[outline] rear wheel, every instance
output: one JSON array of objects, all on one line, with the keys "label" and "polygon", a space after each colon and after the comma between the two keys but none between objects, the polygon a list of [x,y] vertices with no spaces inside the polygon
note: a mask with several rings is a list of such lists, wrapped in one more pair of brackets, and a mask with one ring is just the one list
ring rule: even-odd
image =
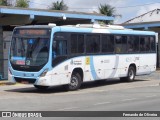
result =
[{"label": "rear wheel", "polygon": [[73,91],[79,89],[82,83],[82,79],[79,73],[73,72],[71,77],[70,82],[68,85],[66,85],[67,90]]},{"label": "rear wheel", "polygon": [[132,66],[130,66],[128,70],[128,72],[127,77],[123,77],[119,79],[122,81],[126,81],[129,82],[134,81],[135,75],[136,75],[136,71],[134,67]]},{"label": "rear wheel", "polygon": [[40,90],[45,90],[49,88],[49,86],[46,86],[34,85],[34,87]]}]

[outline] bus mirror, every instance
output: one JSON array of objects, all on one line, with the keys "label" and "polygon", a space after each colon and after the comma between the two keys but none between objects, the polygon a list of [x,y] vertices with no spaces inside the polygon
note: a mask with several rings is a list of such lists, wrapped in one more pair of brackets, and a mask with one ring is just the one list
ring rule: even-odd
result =
[{"label": "bus mirror", "polygon": [[56,41],[53,41],[52,49],[55,50],[56,50]]}]

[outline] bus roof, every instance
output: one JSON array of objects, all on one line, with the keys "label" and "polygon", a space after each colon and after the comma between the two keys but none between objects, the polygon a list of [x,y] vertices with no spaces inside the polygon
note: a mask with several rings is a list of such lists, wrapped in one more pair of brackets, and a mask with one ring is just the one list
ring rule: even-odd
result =
[{"label": "bus roof", "polygon": [[120,34],[124,34],[139,35],[156,35],[156,33],[152,31],[142,31],[129,29],[122,27],[124,26],[110,25],[102,25],[104,26],[97,24],[99,25],[95,24],[84,24],[72,25],[56,26],[56,24],[50,24],[48,25],[35,25],[25,26],[15,27],[18,28],[49,28],[54,30],[55,28],[59,28],[57,32],[59,31],[66,32],[80,32],[95,33],[101,33]]}]

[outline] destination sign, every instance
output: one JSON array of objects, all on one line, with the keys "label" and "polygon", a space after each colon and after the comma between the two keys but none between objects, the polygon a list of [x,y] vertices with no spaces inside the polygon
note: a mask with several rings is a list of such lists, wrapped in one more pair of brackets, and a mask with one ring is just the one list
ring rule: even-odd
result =
[{"label": "destination sign", "polygon": [[44,29],[19,29],[17,33],[21,35],[38,35],[36,36],[41,35],[48,35],[48,30]]}]

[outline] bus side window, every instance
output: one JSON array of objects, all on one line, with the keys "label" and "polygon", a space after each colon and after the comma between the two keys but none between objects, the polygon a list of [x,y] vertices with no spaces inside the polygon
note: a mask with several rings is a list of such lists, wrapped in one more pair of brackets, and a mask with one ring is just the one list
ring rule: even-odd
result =
[{"label": "bus side window", "polygon": [[146,51],[149,52],[150,50],[150,41],[149,37],[146,37],[145,41],[146,45],[145,43],[146,47]]},{"label": "bus side window", "polygon": [[135,47],[135,37],[133,36],[129,36],[128,39],[127,51],[130,53],[134,52],[135,50],[136,52]]},{"label": "bus side window", "polygon": [[78,35],[78,53],[84,53],[84,35]]},{"label": "bus side window", "polygon": [[140,40],[140,51],[141,51],[144,52],[142,51],[149,52],[150,50],[150,42],[149,37],[141,37]]},{"label": "bus side window", "polygon": [[116,53],[120,53],[121,52],[121,48],[122,42],[121,36],[115,36],[115,51]]},{"label": "bus side window", "polygon": [[71,41],[70,39],[71,43],[71,53],[73,54],[77,53],[77,35],[76,34],[72,34],[71,37]]},{"label": "bus side window", "polygon": [[127,49],[127,36],[122,36],[121,39],[122,37],[121,43],[122,41],[121,48],[121,53],[126,53]]},{"label": "bus side window", "polygon": [[128,52],[133,52],[133,45],[131,41],[129,41],[128,44]]},{"label": "bus side window", "polygon": [[142,37],[140,39],[140,50],[141,52],[145,51],[145,39],[146,38]]},{"label": "bus side window", "polygon": [[72,33],[70,42],[71,48],[71,53],[73,54],[84,53],[84,35],[78,34],[80,35],[74,34],[73,35]]},{"label": "bus side window", "polygon": [[102,35],[102,40],[101,38],[102,43],[101,41],[102,49],[102,53],[110,53],[114,52],[114,36],[112,35]]},{"label": "bus side window", "polygon": [[100,36],[98,35],[87,35],[86,42],[86,52],[89,53],[96,53],[100,52]]},{"label": "bus side window", "polygon": [[139,36],[135,36],[133,37],[134,39],[133,38],[134,46],[134,52],[138,52],[139,50],[139,39],[140,41]]},{"label": "bus side window", "polygon": [[119,35],[115,36],[115,52],[118,53],[126,53],[127,49],[127,36],[122,35],[124,36],[122,36]]},{"label": "bus side window", "polygon": [[153,52],[157,51],[156,50],[155,38],[154,37],[150,37],[150,46],[151,44],[150,48],[151,46],[151,51]]}]

